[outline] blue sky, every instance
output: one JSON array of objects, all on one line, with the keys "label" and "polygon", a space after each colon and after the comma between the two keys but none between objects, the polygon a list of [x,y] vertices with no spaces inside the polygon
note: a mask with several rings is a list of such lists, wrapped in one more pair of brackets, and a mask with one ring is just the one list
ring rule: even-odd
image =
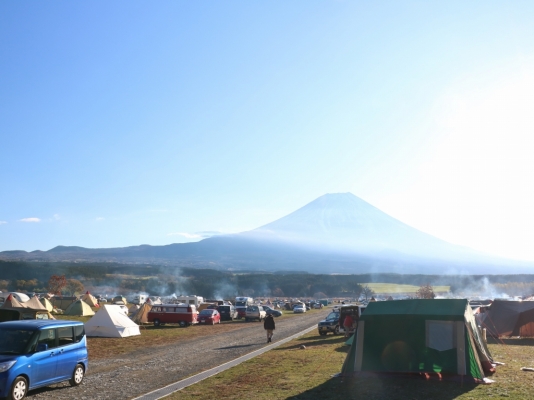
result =
[{"label": "blue sky", "polygon": [[533,114],[534,98],[534,5],[530,2],[384,2],[306,1],[278,2],[55,2],[0,2],[0,250],[46,250],[60,244],[99,247],[173,243],[197,239],[207,231],[238,232],[266,224],[329,192],[351,192],[406,223],[448,241],[509,257],[534,260],[534,210]]}]

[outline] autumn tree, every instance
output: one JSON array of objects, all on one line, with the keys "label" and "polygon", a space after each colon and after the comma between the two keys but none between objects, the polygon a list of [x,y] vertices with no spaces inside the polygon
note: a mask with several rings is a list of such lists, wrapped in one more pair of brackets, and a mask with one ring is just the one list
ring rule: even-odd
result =
[{"label": "autumn tree", "polygon": [[63,288],[65,288],[67,284],[67,281],[64,274],[60,276],[58,275],[52,275],[49,280],[48,283],[48,292],[53,294],[56,295],[61,295]]},{"label": "autumn tree", "polygon": [[75,279],[68,279],[66,285],[63,290],[67,295],[74,296],[77,292],[78,294],[84,291],[84,286],[79,280]]},{"label": "autumn tree", "polygon": [[423,286],[422,284],[416,293],[416,296],[421,299],[434,299],[436,296],[433,290],[433,287],[429,284],[424,284]]}]

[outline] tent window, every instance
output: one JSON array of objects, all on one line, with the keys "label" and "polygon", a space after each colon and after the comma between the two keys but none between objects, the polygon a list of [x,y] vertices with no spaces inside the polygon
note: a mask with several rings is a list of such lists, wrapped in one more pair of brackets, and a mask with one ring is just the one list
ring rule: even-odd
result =
[{"label": "tent window", "polygon": [[454,321],[436,321],[426,320],[426,346],[433,349],[440,351],[450,350],[456,347],[454,331]]}]

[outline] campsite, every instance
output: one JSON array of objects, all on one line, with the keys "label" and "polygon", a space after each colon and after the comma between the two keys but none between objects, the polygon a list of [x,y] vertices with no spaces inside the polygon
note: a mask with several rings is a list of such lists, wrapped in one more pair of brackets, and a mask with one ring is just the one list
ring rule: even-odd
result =
[{"label": "campsite", "polygon": [[[348,340],[341,335],[320,336],[316,329],[254,358],[169,396],[168,399],[239,398],[278,399],[330,399],[351,398],[383,398],[392,396],[399,399],[481,399],[495,396],[528,399],[534,384],[534,373],[520,368],[531,367],[534,356],[534,339],[531,334],[533,301],[489,300],[475,300],[471,306],[466,299],[425,299],[385,300],[384,295],[377,295],[378,301],[368,302],[358,322],[355,334]],[[134,312],[130,318],[124,315],[119,305],[99,302],[87,291],[77,299],[72,298],[64,313],[51,314],[57,319],[84,321],[91,367],[85,381],[79,389],[57,385],[44,391],[31,392],[28,398],[45,399],[70,399],[80,389],[86,394],[97,393],[103,398],[131,398],[230,360],[264,345],[262,324],[243,320],[224,321],[214,326],[198,325],[186,328],[173,324],[159,326],[141,321],[151,307],[146,303],[131,308]],[[296,332],[325,317],[327,313],[340,308],[341,300],[335,300],[322,309],[311,308],[304,314],[285,312],[276,319],[280,332]],[[37,309],[47,313],[45,305],[55,302],[38,301],[36,296],[21,304],[13,295],[0,309]],[[108,379],[116,383],[129,381],[128,388],[118,393]],[[135,376],[140,376],[151,374],[152,380],[132,383]],[[268,387],[257,381],[258,377],[269,382]],[[106,394],[102,396],[101,387],[106,387]]]}]

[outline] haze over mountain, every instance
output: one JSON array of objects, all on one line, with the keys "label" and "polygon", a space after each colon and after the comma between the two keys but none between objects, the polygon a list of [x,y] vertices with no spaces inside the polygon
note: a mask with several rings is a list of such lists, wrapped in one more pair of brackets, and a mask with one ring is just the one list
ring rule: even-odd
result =
[{"label": "haze over mountain", "polygon": [[223,235],[205,239],[199,242],[156,246],[143,245],[123,248],[91,249],[80,247],[59,246],[47,251],[6,251],[0,253],[0,259],[46,260],[65,261],[94,261],[145,262],[194,267],[252,270],[305,270],[309,272],[344,273],[393,272],[408,273],[534,273],[534,264],[502,259],[479,253],[467,248],[451,244],[413,228],[390,216],[350,193],[325,194],[287,216],[253,230],[231,235]]}]

